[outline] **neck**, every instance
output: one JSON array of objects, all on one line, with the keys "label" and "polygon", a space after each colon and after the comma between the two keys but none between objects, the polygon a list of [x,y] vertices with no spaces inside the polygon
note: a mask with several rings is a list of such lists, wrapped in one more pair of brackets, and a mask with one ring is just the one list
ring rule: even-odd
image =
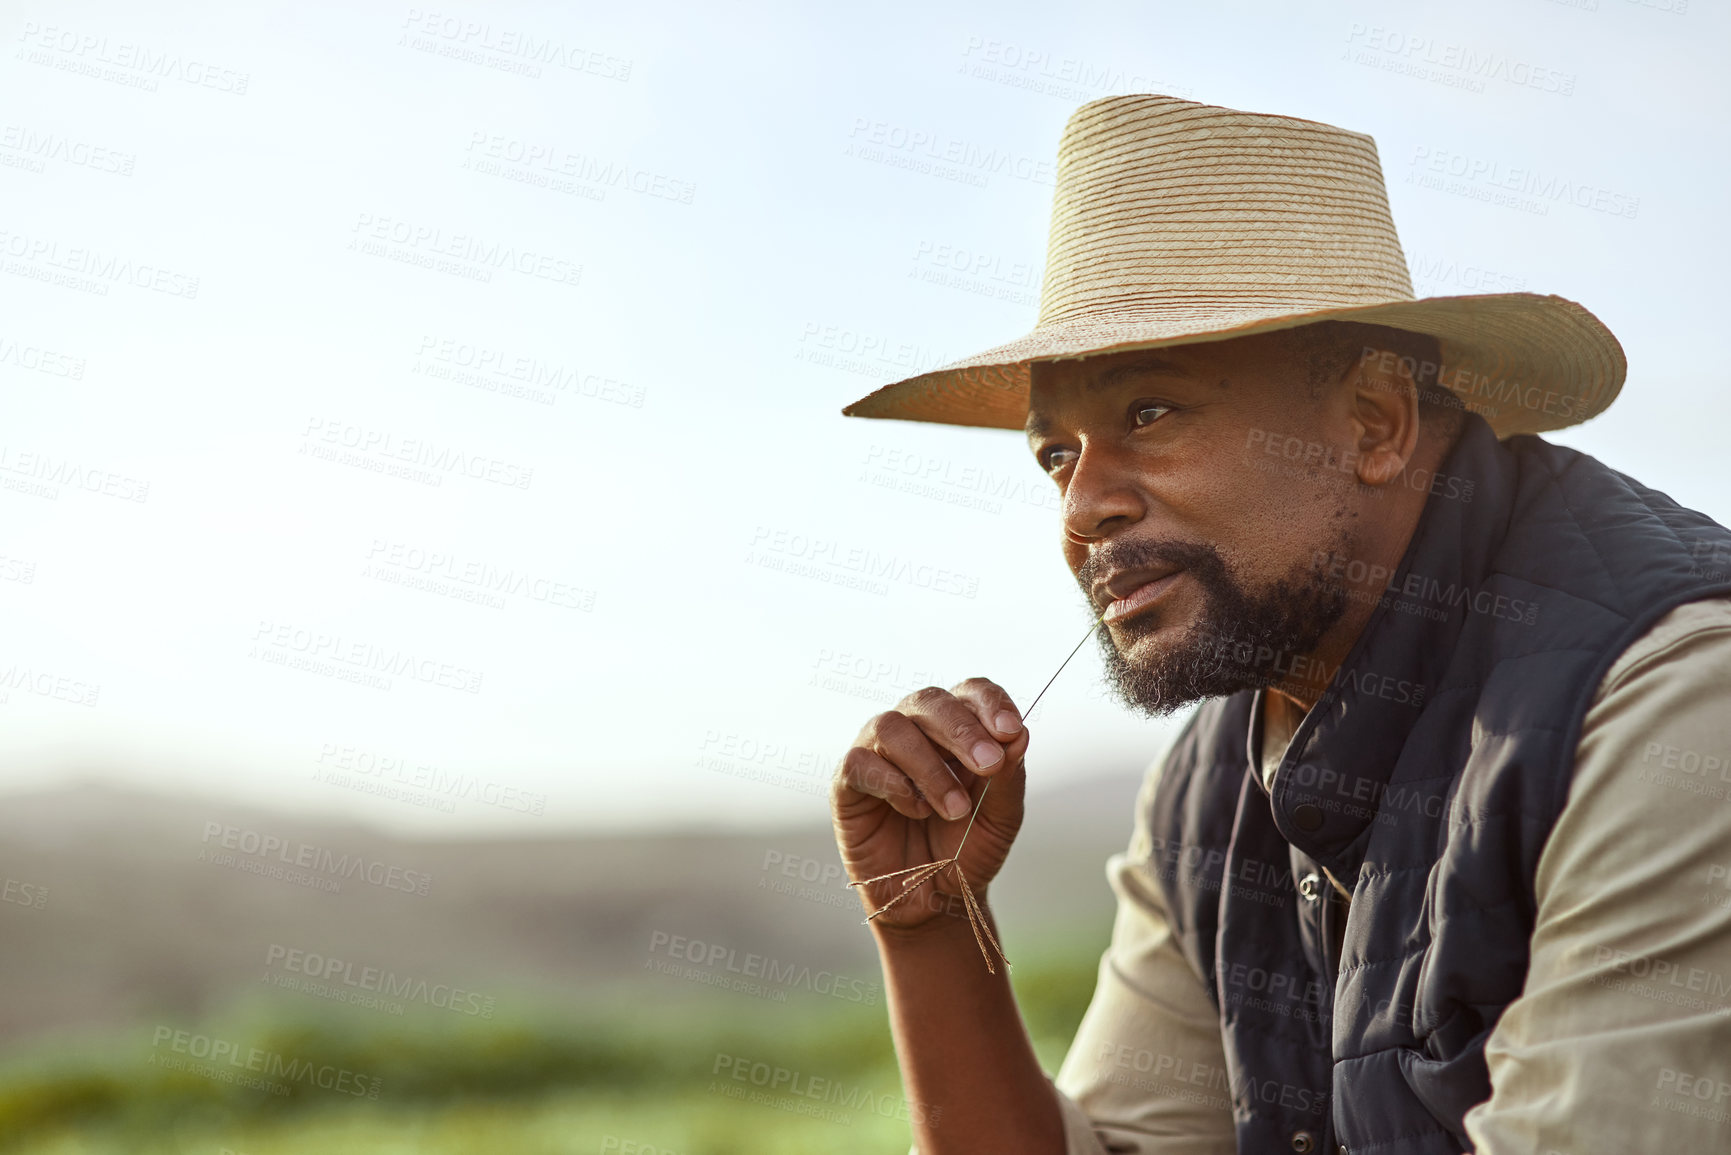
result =
[{"label": "neck", "polygon": [[[1319,699],[1357,643],[1380,601],[1384,581],[1373,587],[1362,584],[1346,584],[1349,595],[1345,612],[1310,652],[1292,663],[1292,671],[1268,687],[1265,699],[1266,709],[1296,710],[1298,717],[1306,714]],[[1393,575],[1409,545],[1424,510],[1428,488],[1404,485],[1404,475],[1383,486],[1379,495],[1360,499],[1358,525],[1362,528],[1352,561],[1366,563],[1366,572]],[[1453,443],[1430,437],[1422,438],[1406,470],[1436,473]]]}]

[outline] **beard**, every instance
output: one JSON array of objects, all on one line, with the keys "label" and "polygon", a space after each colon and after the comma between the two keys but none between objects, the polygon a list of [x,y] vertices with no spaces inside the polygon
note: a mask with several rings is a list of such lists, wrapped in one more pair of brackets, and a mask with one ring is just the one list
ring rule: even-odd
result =
[{"label": "beard", "polygon": [[[1261,590],[1251,587],[1232,572],[1218,549],[1205,543],[1164,541],[1132,542],[1110,543],[1089,557],[1076,572],[1086,596],[1102,573],[1121,568],[1157,566],[1182,568],[1201,587],[1204,599],[1201,613],[1177,639],[1133,662],[1125,653],[1158,629],[1159,615],[1144,615],[1096,632],[1108,678],[1125,704],[1153,717],[1205,699],[1275,685],[1291,676],[1294,666],[1315,666],[1304,661],[1347,609],[1347,589],[1318,568],[1299,565]],[[1352,535],[1343,529],[1332,544],[1333,556],[1354,556]],[[1125,638],[1122,650],[1114,637],[1114,628]]]}]

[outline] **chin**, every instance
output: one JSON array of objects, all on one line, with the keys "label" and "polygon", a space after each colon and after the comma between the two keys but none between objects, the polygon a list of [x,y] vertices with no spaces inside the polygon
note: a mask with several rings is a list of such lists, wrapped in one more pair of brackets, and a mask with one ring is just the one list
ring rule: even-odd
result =
[{"label": "chin", "polygon": [[1136,662],[1140,654],[1151,657],[1157,652],[1170,649],[1181,639],[1196,632],[1199,624],[1196,614],[1187,607],[1158,606],[1149,608],[1118,623],[1105,623],[1113,642],[1129,661]]}]

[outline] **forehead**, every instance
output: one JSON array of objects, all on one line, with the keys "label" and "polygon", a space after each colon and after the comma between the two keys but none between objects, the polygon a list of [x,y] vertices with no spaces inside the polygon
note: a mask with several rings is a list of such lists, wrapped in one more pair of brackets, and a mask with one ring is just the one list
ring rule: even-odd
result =
[{"label": "forehead", "polygon": [[1133,379],[1149,376],[1160,376],[1192,380],[1195,375],[1194,356],[1186,357],[1183,351],[1175,349],[1154,350],[1137,350],[1049,362],[1034,362],[1030,367],[1030,381],[1032,389],[1049,397],[1059,393],[1085,393],[1109,389]]},{"label": "forehead", "polygon": [[1030,363],[1029,410],[1025,430],[1031,441],[1049,435],[1066,408],[1125,389],[1158,385],[1175,400],[1200,393],[1216,395],[1231,387],[1235,395],[1265,385],[1279,385],[1283,395],[1289,392],[1290,371],[1295,354],[1289,331],[1274,332],[1152,349],[1113,352],[1078,358]]},{"label": "forehead", "polygon": [[1031,439],[1046,434],[1051,424],[1050,416],[1067,402],[1080,401],[1146,382],[1157,382],[1180,389],[1214,387],[1223,380],[1226,364],[1241,359],[1245,350],[1232,348],[1239,340],[1213,343],[1099,354],[1087,357],[1032,363],[1030,367],[1030,393],[1026,432]]}]

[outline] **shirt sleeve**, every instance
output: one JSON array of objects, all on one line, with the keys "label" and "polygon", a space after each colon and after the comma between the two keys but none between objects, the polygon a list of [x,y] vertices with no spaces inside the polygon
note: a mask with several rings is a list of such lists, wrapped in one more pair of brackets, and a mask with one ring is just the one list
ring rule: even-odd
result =
[{"label": "shirt sleeve", "polygon": [[1529,971],[1522,995],[1507,1007],[1485,1046],[1493,1094],[1465,1116],[1465,1125],[1479,1155],[1624,1155],[1632,1151],[1699,1152],[1731,1150],[1731,599],[1713,599],[1684,605],[1666,615],[1612,666],[1584,720],[1570,795],[1539,860],[1535,882],[1537,909]]},{"label": "shirt sleeve", "polygon": [[1113,933],[1099,966],[1096,990],[1054,1083],[1065,1119],[1066,1155],[1235,1155],[1236,1141],[1218,1014],[1199,975],[1192,969],[1171,930],[1155,881],[1155,863],[1145,815],[1161,765],[1156,764],[1144,779],[1129,850],[1109,858],[1105,873],[1118,901]]}]

